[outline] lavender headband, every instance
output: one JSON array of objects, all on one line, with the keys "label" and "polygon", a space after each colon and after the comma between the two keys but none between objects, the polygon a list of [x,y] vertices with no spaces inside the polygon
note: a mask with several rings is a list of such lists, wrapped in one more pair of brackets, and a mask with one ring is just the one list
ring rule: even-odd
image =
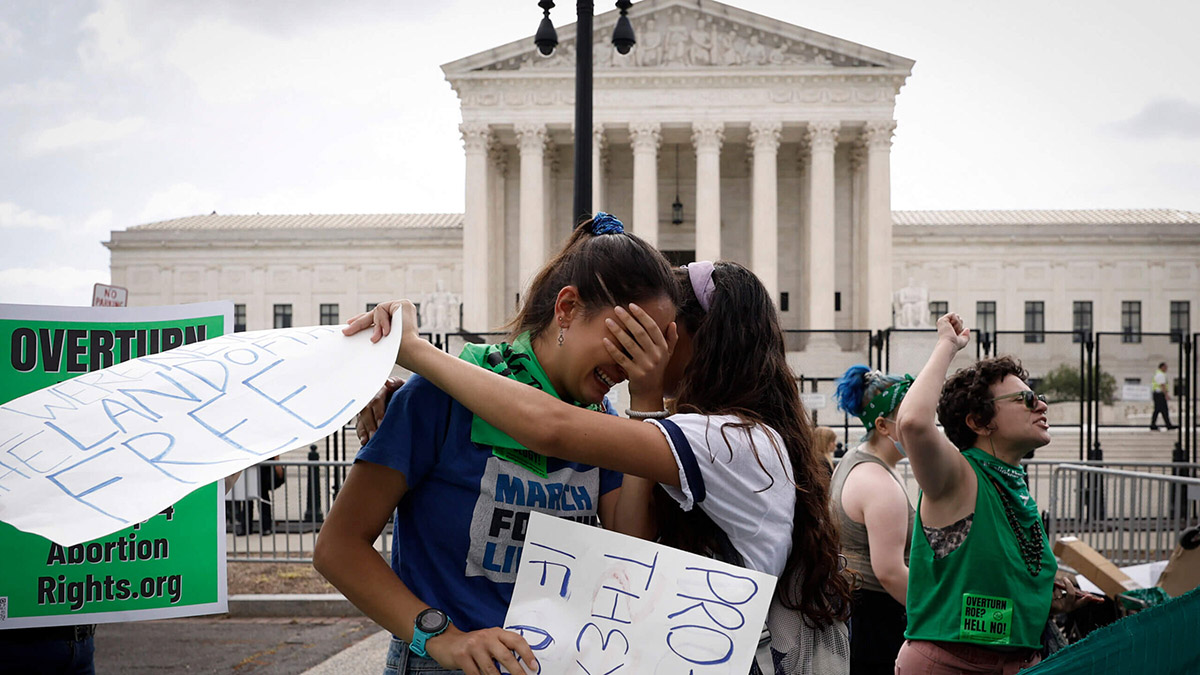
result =
[{"label": "lavender headband", "polygon": [[685,266],[688,272],[690,282],[694,293],[702,309],[707,313],[710,308],[715,285],[712,279],[714,264],[709,261],[698,261]]}]

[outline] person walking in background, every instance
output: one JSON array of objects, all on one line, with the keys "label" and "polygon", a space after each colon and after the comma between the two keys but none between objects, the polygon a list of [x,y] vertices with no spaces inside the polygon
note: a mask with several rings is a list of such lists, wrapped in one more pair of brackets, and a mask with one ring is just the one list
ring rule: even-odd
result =
[{"label": "person walking in background", "polygon": [[850,675],[893,672],[897,655],[903,643],[906,624],[905,606],[908,581],[908,559],[914,519],[914,511],[895,466],[904,455],[894,415],[913,381],[910,375],[888,375],[861,364],[850,367],[838,381],[835,395],[840,409],[859,418],[867,430],[862,442],[843,457],[833,473],[830,490],[832,510],[841,530],[842,551],[850,568],[860,574],[861,582],[853,595],[850,623]]},{"label": "person walking in background", "polygon": [[1160,362],[1152,380],[1152,395],[1154,408],[1149,430],[1158,430],[1157,420],[1161,413],[1167,430],[1172,430],[1176,428],[1170,421],[1168,405],[1168,379],[1166,372],[1168,367],[1166,362]]}]

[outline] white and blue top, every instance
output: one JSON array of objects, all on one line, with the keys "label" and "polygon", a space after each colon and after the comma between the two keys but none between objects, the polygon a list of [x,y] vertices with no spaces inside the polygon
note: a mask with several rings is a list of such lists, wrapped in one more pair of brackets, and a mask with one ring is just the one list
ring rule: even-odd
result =
[{"label": "white and blue top", "polygon": [[795,500],[795,482],[782,438],[770,427],[760,424],[747,428],[723,425],[741,423],[741,419],[733,415],[676,414],[662,420],[651,420],[665,435],[675,457],[679,471],[680,487],[662,486],[685,512],[697,506],[721,528],[741,555],[746,568],[777,576],[782,573],[791,548]]}]

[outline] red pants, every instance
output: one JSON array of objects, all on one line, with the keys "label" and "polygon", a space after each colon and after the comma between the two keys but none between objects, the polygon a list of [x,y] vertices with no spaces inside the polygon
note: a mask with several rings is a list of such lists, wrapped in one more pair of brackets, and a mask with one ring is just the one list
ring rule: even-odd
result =
[{"label": "red pants", "polygon": [[962,673],[977,674],[1012,675],[1023,669],[1038,663],[1041,659],[1039,654],[1033,650],[1002,651],[969,644],[909,640],[904,643],[897,658],[895,671],[896,675],[950,675]]}]

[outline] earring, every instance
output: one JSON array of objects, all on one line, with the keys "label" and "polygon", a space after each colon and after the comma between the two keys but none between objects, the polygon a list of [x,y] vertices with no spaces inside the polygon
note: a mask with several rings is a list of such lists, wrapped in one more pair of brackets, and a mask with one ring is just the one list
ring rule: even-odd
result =
[{"label": "earring", "polygon": [[557,346],[560,347],[563,345],[564,339],[564,329],[561,325],[560,328],[557,340]]}]

